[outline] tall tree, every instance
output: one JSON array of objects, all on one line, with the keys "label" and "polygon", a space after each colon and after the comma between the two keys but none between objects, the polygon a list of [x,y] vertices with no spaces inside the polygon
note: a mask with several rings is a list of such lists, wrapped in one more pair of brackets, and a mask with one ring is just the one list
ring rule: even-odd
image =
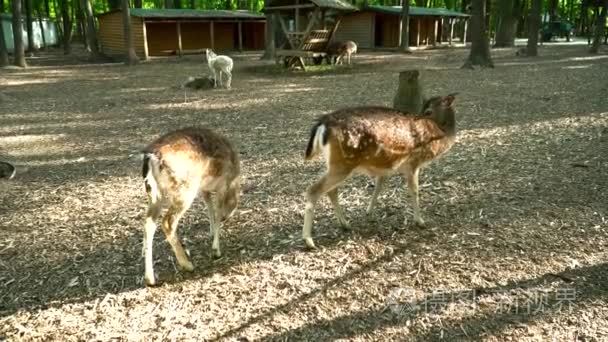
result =
[{"label": "tall tree", "polygon": [[[9,65],[9,60],[7,47],[4,35],[4,28],[0,20],[0,67],[4,67],[8,65]],[[4,1],[0,0],[2,4],[0,7],[0,13],[4,13]]]},{"label": "tall tree", "polygon": [[34,40],[33,27],[33,19],[32,12],[33,8],[32,4],[32,0],[24,0],[25,8],[26,20],[27,42],[28,42],[27,51],[31,51],[30,52],[35,50]]},{"label": "tall tree", "polygon": [[21,10],[21,1],[17,0],[12,0],[12,23],[14,46],[14,65],[21,67],[27,67],[25,56],[23,37],[22,15]]},{"label": "tall tree", "polygon": [[190,9],[196,9],[196,2],[195,0],[191,0],[189,1],[190,7]]},{"label": "tall tree", "polygon": [[138,58],[136,54],[132,36],[131,33],[131,20],[129,6],[129,0],[122,0],[123,29],[123,31],[125,42],[125,47],[127,51],[125,62],[125,64],[130,65],[134,65],[138,63]]},{"label": "tall tree", "polygon": [[411,52],[409,45],[409,13],[410,7],[409,0],[402,0],[401,24],[400,41],[400,50],[403,52]]},{"label": "tall tree", "polygon": [[42,17],[43,17],[41,11],[39,7],[37,10],[38,20],[38,22],[40,29],[42,41],[42,47],[45,51],[47,46],[46,40],[44,27]]},{"label": "tall tree", "polygon": [[[269,60],[273,60],[275,57],[275,30],[274,26],[276,22],[275,21],[276,18],[273,12],[265,12],[266,20],[266,28],[265,51],[261,59]],[[270,0],[264,0],[265,9],[268,5],[269,7]]]},{"label": "tall tree", "polygon": [[142,0],[134,0],[134,8],[142,8]]},{"label": "tall tree", "polygon": [[68,0],[59,0],[60,2],[63,31],[63,37],[62,41],[64,50],[64,54],[71,54],[71,46],[72,24],[71,18],[70,16]]},{"label": "tall tree", "polygon": [[486,29],[486,23],[485,19],[486,13],[486,0],[473,0],[472,3],[471,32],[471,47],[469,55],[462,68],[472,68],[476,65],[484,67],[494,67],[494,66],[490,53],[488,33]]},{"label": "tall tree", "polygon": [[603,0],[603,7],[597,7],[596,10],[596,17],[595,15],[596,21],[594,31],[594,37],[589,52],[595,54],[599,52],[599,48],[605,29],[606,23],[606,19],[608,7],[608,0]]},{"label": "tall tree", "polygon": [[537,49],[540,28],[541,22],[541,14],[542,0],[532,0],[532,3],[528,20],[528,38],[526,50],[526,56],[538,56],[538,47]]},{"label": "tall tree", "polygon": [[174,8],[179,9],[183,8],[182,7],[181,4],[181,0],[174,0]]},{"label": "tall tree", "polygon": [[88,44],[88,50],[91,58],[99,58],[99,48],[97,38],[97,34],[94,20],[94,16],[92,6],[90,0],[81,0],[81,7],[83,8],[86,20],[86,39]]},{"label": "tall tree", "polygon": [[514,46],[519,15],[520,3],[516,0],[499,0],[498,5],[498,24],[496,30],[495,47],[510,47]]},{"label": "tall tree", "polygon": [[554,21],[557,20],[558,14],[558,10],[559,0],[548,0],[548,9],[550,20],[550,21]]},{"label": "tall tree", "polygon": [[173,8],[174,2],[174,0],[164,0],[164,5],[166,9],[169,9]]}]

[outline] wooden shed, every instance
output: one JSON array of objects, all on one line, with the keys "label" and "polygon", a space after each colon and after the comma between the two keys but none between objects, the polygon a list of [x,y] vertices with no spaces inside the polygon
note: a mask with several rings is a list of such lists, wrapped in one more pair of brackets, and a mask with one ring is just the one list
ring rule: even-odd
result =
[{"label": "wooden shed", "polygon": [[[398,47],[401,21],[402,6],[367,6],[356,12],[347,14],[342,17],[341,23],[335,34],[335,40],[353,40],[362,48],[393,48]],[[441,8],[427,8],[410,6],[409,17],[409,46],[429,45],[447,41],[451,43],[454,36],[454,26],[459,22],[466,33],[466,26],[470,15],[463,13]]]},{"label": "wooden shed", "polygon": [[[131,9],[131,24],[134,43],[138,57],[146,59],[150,56],[157,56],[173,54],[180,54],[207,48],[217,51],[242,50],[259,50],[264,48],[265,22],[265,16],[247,11],[172,9]],[[99,14],[99,37],[102,50],[106,55],[125,55],[122,14],[120,10]]]}]

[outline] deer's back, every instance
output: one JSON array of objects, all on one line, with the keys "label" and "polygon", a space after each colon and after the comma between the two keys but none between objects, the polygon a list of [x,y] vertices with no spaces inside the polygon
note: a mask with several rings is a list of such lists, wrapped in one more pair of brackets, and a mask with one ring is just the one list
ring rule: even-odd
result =
[{"label": "deer's back", "polygon": [[330,144],[331,151],[330,155],[332,159],[339,158],[339,163],[349,165],[354,168],[360,167],[372,170],[393,169],[405,162],[418,166],[435,158],[451,147],[454,139],[440,128],[434,121],[428,118],[400,112],[394,109],[383,107],[360,107],[341,110],[321,117],[319,122],[327,127],[330,133],[328,137]]},{"label": "deer's back", "polygon": [[178,130],[165,134],[150,144],[144,151],[155,156],[159,160],[161,172],[167,173],[176,183],[185,183],[197,181],[206,177],[212,182],[219,176],[233,174],[238,175],[239,169],[238,156],[231,144],[227,139],[206,128],[195,128],[191,127]]}]

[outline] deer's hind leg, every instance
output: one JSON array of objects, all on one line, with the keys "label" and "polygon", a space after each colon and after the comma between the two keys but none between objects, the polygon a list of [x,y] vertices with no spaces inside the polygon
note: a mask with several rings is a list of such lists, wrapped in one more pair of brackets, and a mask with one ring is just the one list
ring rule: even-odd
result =
[{"label": "deer's hind leg", "polygon": [[302,232],[302,236],[306,244],[310,248],[315,248],[313,240],[311,236],[311,232],[314,219],[314,212],[317,201],[322,195],[327,193],[331,200],[335,210],[339,221],[346,221],[343,216],[341,209],[337,201],[337,191],[332,191],[340,184],[350,176],[352,169],[340,169],[330,168],[322,177],[307,190],[306,194],[306,204],[303,230]]},{"label": "deer's hind leg", "polygon": [[184,250],[178,234],[178,227],[179,221],[190,207],[196,195],[195,189],[190,190],[172,201],[171,205],[163,218],[162,225],[163,231],[167,240],[171,246],[173,250],[180,268],[186,271],[192,271],[194,267]]}]

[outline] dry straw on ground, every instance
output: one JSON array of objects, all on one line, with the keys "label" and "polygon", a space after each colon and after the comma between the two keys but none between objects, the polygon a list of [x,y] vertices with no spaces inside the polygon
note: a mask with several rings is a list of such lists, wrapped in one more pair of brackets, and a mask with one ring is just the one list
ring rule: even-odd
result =
[{"label": "dry straw on ground", "polygon": [[[366,53],[357,56],[354,67],[308,74],[258,72],[263,66],[252,56],[235,56],[234,89],[185,93],[175,87],[190,75],[202,75],[206,70],[200,58],[158,60],[131,68],[120,65],[53,65],[60,54],[50,53],[26,70],[7,70],[1,74],[0,129],[1,154],[19,167],[18,178],[0,187],[0,336],[12,340],[269,340],[476,340],[604,340],[608,338],[607,196],[608,138],[608,56],[589,57],[583,46],[544,46],[538,59],[514,57],[514,49],[494,50],[495,70],[460,70],[467,50],[424,51],[409,55]],[[310,126],[316,115],[348,105],[391,105],[400,69],[419,68],[429,95],[460,92],[456,103],[460,133],[455,148],[421,175],[421,202],[429,226],[424,230],[402,223],[411,214],[403,180],[393,177],[373,215],[363,214],[371,191],[365,178],[355,178],[342,188],[340,196],[354,228],[346,233],[337,227],[327,201],[323,200],[314,231],[319,250],[306,252],[300,239],[303,205],[302,192],[322,170],[322,162],[304,163],[302,157]],[[191,275],[178,272],[170,249],[158,231],[155,254],[162,287],[144,288],[141,249],[144,197],[139,160],[129,155],[168,129],[194,124],[207,125],[230,137],[240,149],[245,186],[239,213],[223,229],[223,259],[212,260],[205,211],[199,202],[184,218],[180,232],[197,268]]]}]

